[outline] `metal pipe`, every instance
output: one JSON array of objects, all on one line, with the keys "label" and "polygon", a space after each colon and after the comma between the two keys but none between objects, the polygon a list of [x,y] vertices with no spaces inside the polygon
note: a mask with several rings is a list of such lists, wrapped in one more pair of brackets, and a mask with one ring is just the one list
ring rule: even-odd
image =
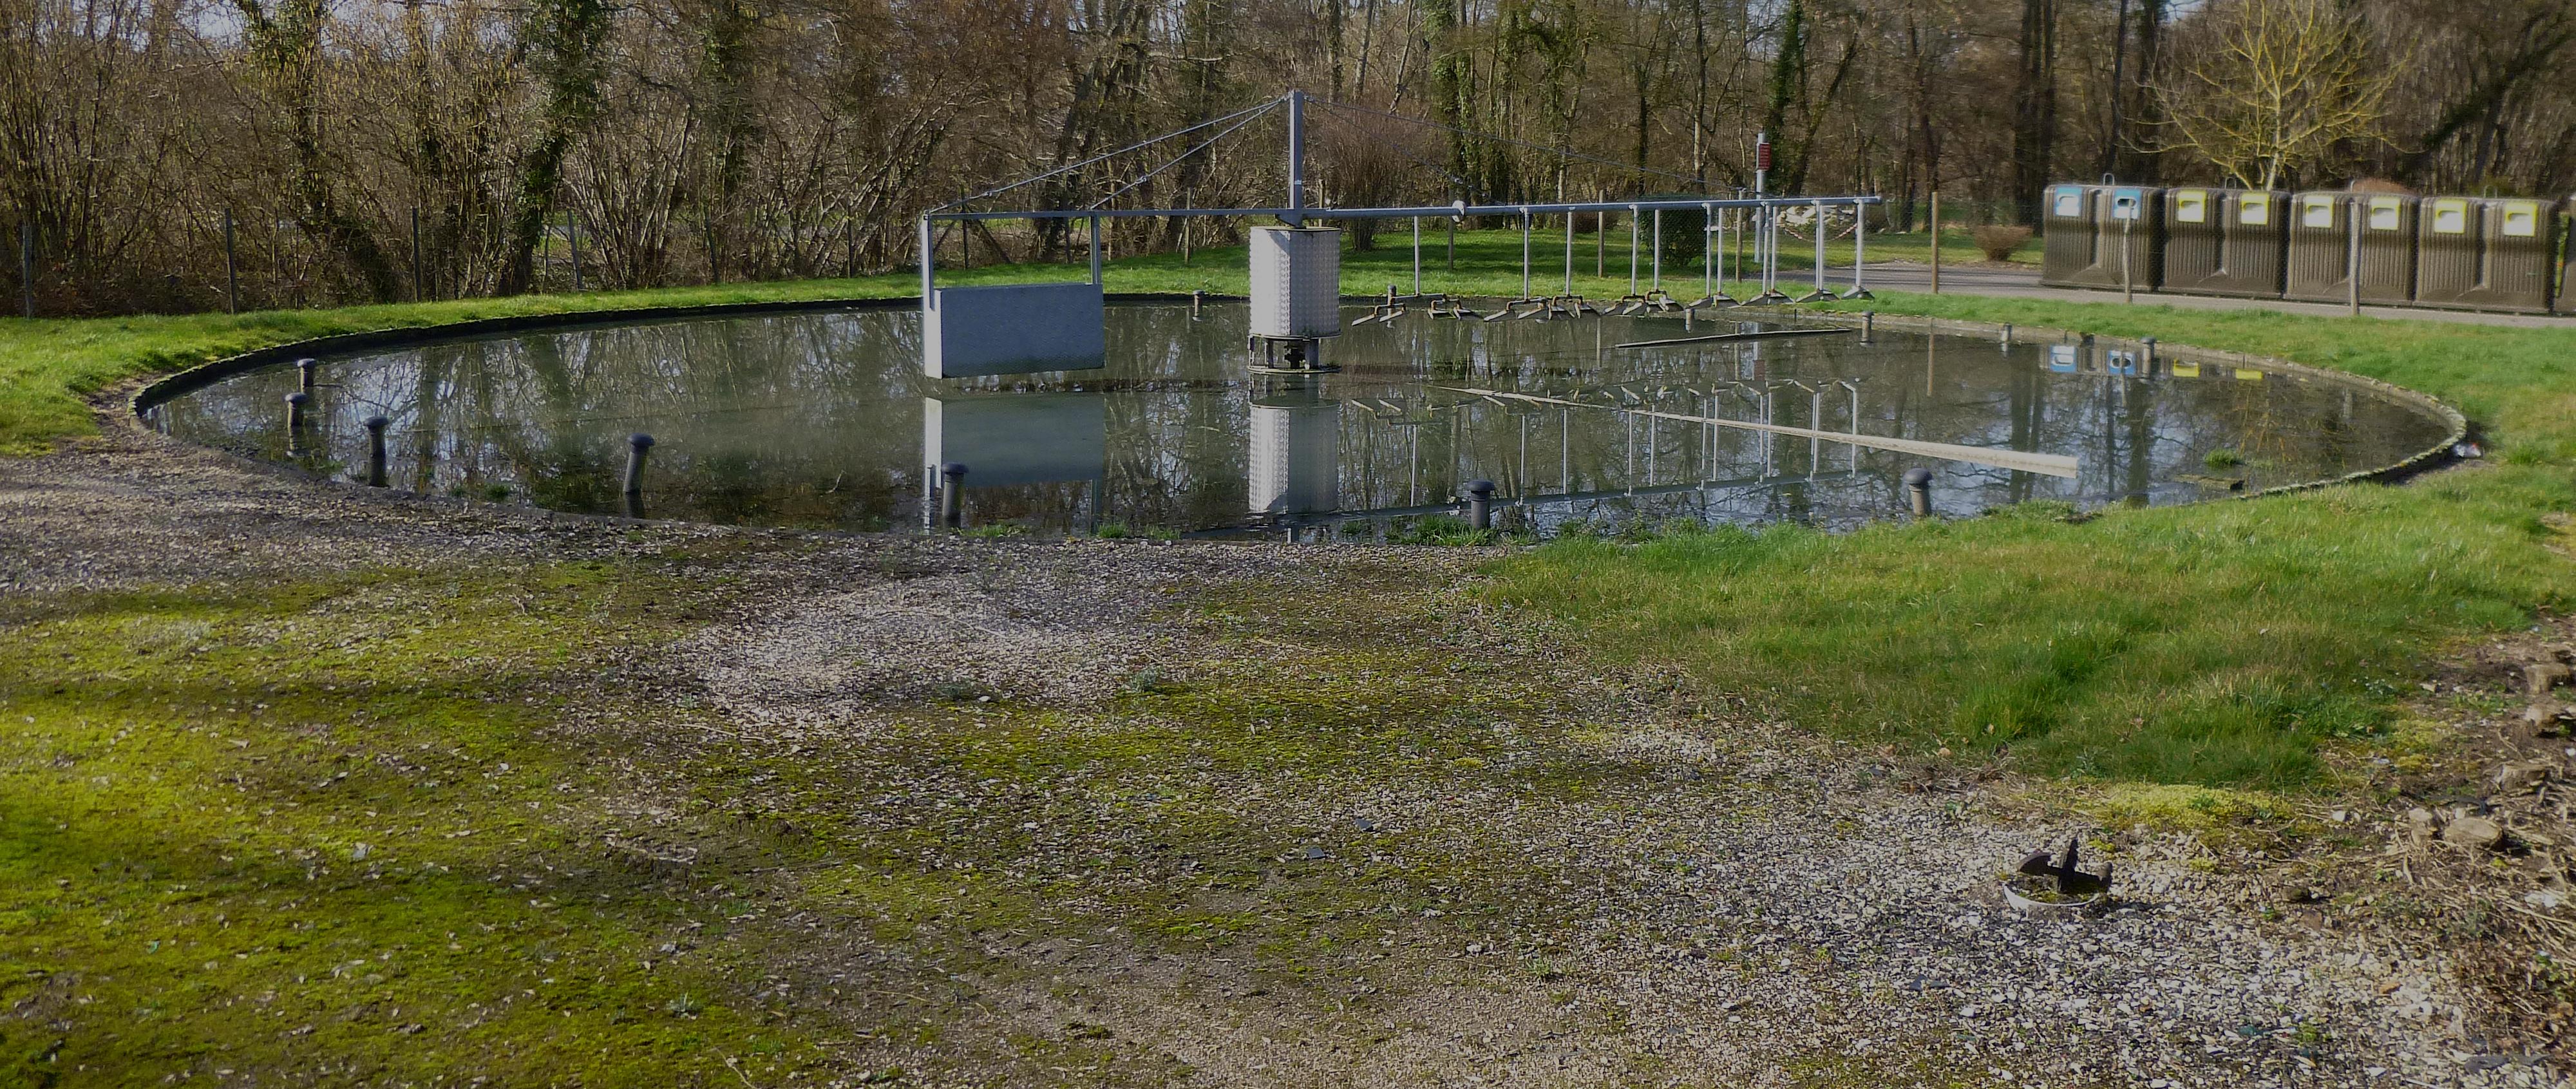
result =
[{"label": "metal pipe", "polygon": [[1867,345],[1871,343],[1874,330],[1874,311],[1865,311],[1863,315],[1863,321],[1860,344]]},{"label": "metal pipe", "polygon": [[1472,529],[1479,531],[1488,531],[1492,528],[1491,499],[1496,487],[1491,480],[1477,479],[1468,482],[1465,487],[1468,503],[1468,517]]},{"label": "metal pipe", "polygon": [[1638,207],[1630,206],[1631,237],[1631,270],[1629,295],[1633,296],[1639,294],[1639,284],[1640,270],[1638,249],[1640,240],[1639,235],[1640,226]]},{"label": "metal pipe", "polygon": [[1930,193],[1929,225],[1930,235],[1930,293],[1940,294],[1940,277],[1941,263],[1940,256],[1941,236],[1939,196],[1936,189]]},{"label": "metal pipe", "polygon": [[1903,478],[1913,515],[1918,519],[1928,519],[1931,514],[1930,482],[1932,474],[1927,468],[1916,466],[1905,471]]},{"label": "metal pipe", "polygon": [[299,375],[299,388],[308,393],[316,388],[316,371],[318,367],[318,360],[311,358],[298,358],[294,363]]},{"label": "metal pipe", "polygon": [[1713,299],[1716,293],[1714,283],[1714,260],[1716,251],[1722,244],[1722,230],[1709,205],[1703,203],[1703,261],[1704,297]]},{"label": "metal pipe", "polygon": [[942,481],[939,498],[940,524],[951,529],[961,528],[962,524],[962,483],[968,471],[966,464],[955,462],[941,464],[939,471]]},{"label": "metal pipe", "polygon": [[1814,228],[1815,236],[1812,298],[1829,299],[1833,297],[1826,289],[1826,269],[1827,263],[1826,248],[1827,224],[1825,206],[1819,201],[1814,204],[1815,216]]},{"label": "metal pipe", "polygon": [[301,445],[301,435],[308,423],[307,409],[312,399],[309,393],[298,391],[285,395],[286,419],[290,451]]},{"label": "metal pipe", "polygon": [[641,496],[643,489],[643,475],[649,451],[655,444],[654,437],[645,433],[636,433],[628,436],[629,456],[626,464],[623,491],[628,496]]},{"label": "metal pipe", "polygon": [[1413,293],[1417,296],[1422,295],[1422,270],[1420,225],[1421,217],[1415,215],[1411,218],[1412,234],[1412,257]]},{"label": "metal pipe", "polygon": [[[1468,205],[1464,204],[1354,208],[1307,207],[1296,209],[1252,207],[1200,208],[1166,208],[1034,209],[968,212],[948,211],[926,213],[927,217],[941,222],[1016,219],[1038,220],[1195,217],[1227,218],[1284,217],[1293,212],[1309,220],[1393,219],[1417,215],[1432,217],[1509,216],[1526,211],[1541,215],[1568,212],[1635,212],[1654,209],[1693,210],[1708,202],[1720,208],[1767,208],[1780,203],[1776,200],[1737,199],[1708,200],[1673,199],[1614,202],[1546,202],[1504,205]],[[1881,204],[1883,197],[1866,195],[1800,198],[1801,202],[1819,202],[1835,208]]]},{"label": "metal pipe", "polygon": [[1103,284],[1102,224],[1100,216],[1095,215],[1090,218],[1090,270],[1091,282],[1095,287]]},{"label": "metal pipe", "polygon": [[934,296],[934,237],[931,217],[924,215],[918,222],[918,241],[920,272],[920,296],[926,319],[931,309]]},{"label": "metal pipe", "polygon": [[1303,152],[1304,120],[1303,107],[1305,96],[1303,91],[1291,90],[1287,95],[1288,120],[1287,160],[1289,193],[1287,214],[1280,217],[1293,227],[1302,226],[1304,221],[1304,159]]},{"label": "metal pipe", "polygon": [[1853,269],[1853,289],[1844,297],[1854,299],[1869,299],[1874,297],[1866,290],[1864,277],[1867,212],[1865,208],[1855,208],[1856,223],[1855,228],[1855,261]]},{"label": "metal pipe", "polygon": [[1664,210],[1659,208],[1653,211],[1652,252],[1650,262],[1652,270],[1651,288],[1660,292],[1661,226],[1661,218]]},{"label": "metal pipe", "polygon": [[1576,229],[1576,214],[1568,211],[1565,215],[1564,259],[1564,295],[1570,298],[1574,295],[1573,284],[1574,237]]},{"label": "metal pipe", "polygon": [[1530,212],[1524,208],[1521,217],[1522,251],[1522,278],[1520,297],[1525,299],[1530,297],[1531,275],[1531,247],[1532,217]]},{"label": "metal pipe", "polygon": [[2348,215],[2349,220],[2347,267],[2347,303],[2348,315],[2358,316],[2360,309],[2360,293],[2359,274],[2361,263],[2363,198],[2356,196],[2349,202]]},{"label": "metal pipe", "polygon": [[390,422],[386,416],[379,414],[367,417],[362,423],[368,433],[368,450],[366,482],[369,487],[384,488],[388,484],[386,430]]}]

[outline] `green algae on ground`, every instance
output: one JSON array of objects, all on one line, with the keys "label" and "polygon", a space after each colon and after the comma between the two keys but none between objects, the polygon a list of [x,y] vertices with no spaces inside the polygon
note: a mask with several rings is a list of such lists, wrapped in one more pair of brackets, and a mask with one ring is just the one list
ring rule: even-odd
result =
[{"label": "green algae on ground", "polygon": [[724,1056],[774,1070],[811,1060],[708,958],[678,952],[706,940],[701,911],[655,878],[621,869],[601,847],[603,778],[562,728],[565,672],[671,637],[664,581],[644,571],[578,563],[523,571],[413,572],[266,587],[256,592],[180,591],[13,600],[0,645],[0,958],[19,967],[0,983],[0,1080],[132,1085],[174,1074],[300,1069],[344,1080],[422,1080],[466,1068],[507,1080],[549,1081],[576,1069],[602,1081],[637,1082],[723,1071]]}]

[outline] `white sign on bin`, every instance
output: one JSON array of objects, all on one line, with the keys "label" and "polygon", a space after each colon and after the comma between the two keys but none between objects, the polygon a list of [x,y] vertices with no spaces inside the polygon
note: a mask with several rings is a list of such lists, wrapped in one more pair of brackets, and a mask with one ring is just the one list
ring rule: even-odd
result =
[{"label": "white sign on bin", "polygon": [[924,316],[924,373],[933,378],[966,377],[1105,367],[1105,298],[1100,285],[1086,282],[944,288],[934,290]]},{"label": "white sign on bin", "polygon": [[1256,227],[1250,237],[1250,333],[1259,337],[1312,339],[1338,336],[1342,331],[1339,296],[1340,229],[1334,228]]}]

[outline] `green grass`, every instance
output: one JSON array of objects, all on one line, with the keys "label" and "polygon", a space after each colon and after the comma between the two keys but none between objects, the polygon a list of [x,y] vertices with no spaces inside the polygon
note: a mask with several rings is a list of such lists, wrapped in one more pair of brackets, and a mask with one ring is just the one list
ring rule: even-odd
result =
[{"label": "green grass", "polygon": [[1776,711],[1830,735],[1973,757],[1998,754],[2025,771],[2117,780],[2284,788],[2313,784],[2321,747],[2341,739],[2368,745],[2433,655],[2472,635],[2512,628],[2576,596],[2576,577],[2546,516],[2576,509],[2569,468],[2576,459],[2576,329],[2532,329],[1888,293],[1875,308],[2264,353],[2377,377],[2453,400],[2488,430],[2495,462],[2395,487],[2367,485],[2192,507],[2114,511],[2072,522],[2044,509],[1830,536],[1792,527],[1679,534],[1634,547],[1568,539],[1503,565],[1500,595],[1568,618],[1612,654],[1675,661],[1720,688],[1755,695]]},{"label": "green grass", "polygon": [[[2377,377],[2451,399],[2487,429],[2498,464],[2395,491],[2368,487],[2183,510],[2116,512],[2077,525],[2034,517],[1822,537],[1794,530],[1684,535],[1640,547],[1571,540],[1505,566],[1502,594],[1578,621],[1614,654],[1672,658],[1729,688],[1758,692],[1814,728],[1922,748],[2004,752],[2030,770],[2173,782],[2278,786],[2307,782],[2321,740],[2370,732],[2385,718],[2397,680],[2449,642],[2566,602],[2571,585],[2541,516],[2576,507],[2567,472],[2576,462],[2576,331],[1889,293],[1866,305],[1884,312],[2008,322],[2267,354]],[[259,346],[334,332],[575,309],[771,299],[894,296],[914,289],[911,276],[223,316],[0,323],[0,450],[29,453],[93,427],[83,396],[120,381]],[[1445,231],[1426,230],[1424,288],[1490,296],[1520,292],[1518,232],[1462,232],[1456,273],[1447,270]],[[1107,273],[1116,292],[1243,291],[1241,249],[1120,260]],[[1344,261],[1344,290],[1355,295],[1411,286],[1412,252],[1400,227]],[[943,284],[1079,277],[1076,266],[994,266],[943,274]],[[1609,278],[1578,277],[1575,290],[1600,298],[1625,293],[1622,232],[1612,232]],[[1544,273],[1563,251],[1542,232],[1533,248],[1536,290],[1560,290]],[[1588,271],[1587,237],[1577,237],[1577,270]],[[1902,243],[1888,239],[1874,254],[1903,257]]]}]

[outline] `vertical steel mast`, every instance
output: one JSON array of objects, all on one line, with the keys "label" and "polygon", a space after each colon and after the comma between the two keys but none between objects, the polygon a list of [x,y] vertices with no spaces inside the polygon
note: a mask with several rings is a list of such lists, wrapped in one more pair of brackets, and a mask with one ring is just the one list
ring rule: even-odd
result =
[{"label": "vertical steel mast", "polygon": [[1303,144],[1304,128],[1303,102],[1306,96],[1301,90],[1291,90],[1286,95],[1288,114],[1287,164],[1288,176],[1287,212],[1281,217],[1292,227],[1302,226],[1305,205]]}]

